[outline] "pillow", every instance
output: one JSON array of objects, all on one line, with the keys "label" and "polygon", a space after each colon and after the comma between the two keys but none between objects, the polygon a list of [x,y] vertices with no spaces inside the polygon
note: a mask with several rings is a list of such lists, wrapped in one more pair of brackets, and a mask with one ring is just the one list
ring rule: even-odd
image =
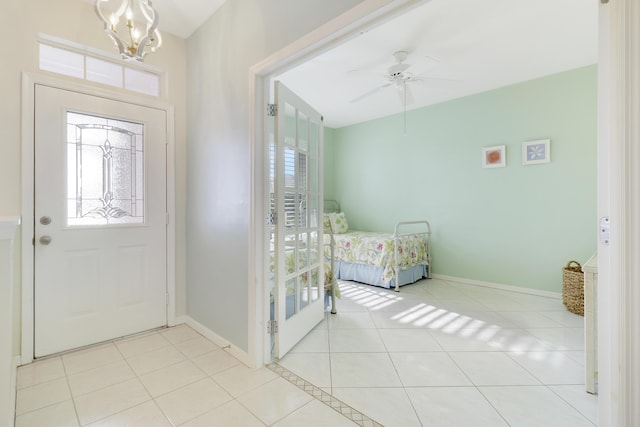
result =
[{"label": "pillow", "polygon": [[331,225],[330,214],[328,213],[324,213],[323,216],[323,226],[324,230],[329,231],[331,231]]},{"label": "pillow", "polygon": [[331,230],[332,228],[333,233],[338,234],[346,233],[348,230],[348,224],[346,216],[343,211],[339,213],[334,213],[330,214]]}]

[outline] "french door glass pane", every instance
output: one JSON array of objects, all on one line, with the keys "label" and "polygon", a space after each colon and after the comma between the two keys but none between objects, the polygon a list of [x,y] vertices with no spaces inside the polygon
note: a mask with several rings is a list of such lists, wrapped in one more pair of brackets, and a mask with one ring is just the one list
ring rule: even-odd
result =
[{"label": "french door glass pane", "polygon": [[306,268],[308,264],[308,254],[307,250],[308,250],[306,239],[306,234],[298,234],[298,255],[299,259],[298,266],[299,270]]},{"label": "french door glass pane", "polygon": [[297,293],[297,278],[293,278],[286,281],[286,319],[288,319],[295,314],[299,310],[296,310],[297,298],[296,299]]},{"label": "french door glass pane", "polygon": [[319,134],[320,128],[318,124],[312,121],[311,121],[309,125],[310,130],[309,131],[309,154],[316,157],[318,156],[318,148]]},{"label": "french door glass pane", "polygon": [[309,174],[308,172],[309,178],[309,191],[315,193],[319,193],[318,166],[318,160],[314,158],[308,160],[308,164]]},{"label": "french door glass pane", "polygon": [[301,282],[300,297],[300,308],[301,310],[308,306],[310,300],[309,295],[310,288],[309,287],[309,280],[310,272],[305,272],[300,277]]},{"label": "french door glass pane", "polygon": [[302,112],[298,112],[298,145],[300,150],[306,152],[308,149],[308,118]]},{"label": "french door glass pane", "polygon": [[307,206],[308,228],[314,228],[318,227],[318,209],[319,201],[317,196],[308,195]]},{"label": "french door glass pane", "polygon": [[285,144],[293,146],[297,145],[296,144],[296,119],[295,121],[296,113],[296,108],[289,104],[285,104],[285,113],[286,119],[284,136],[285,134]]},{"label": "french door glass pane", "polygon": [[319,269],[318,268],[311,270],[310,274],[311,278],[310,283],[310,290],[309,290],[311,298],[310,297],[311,301],[316,301],[320,297],[322,288],[321,288],[320,284]]}]

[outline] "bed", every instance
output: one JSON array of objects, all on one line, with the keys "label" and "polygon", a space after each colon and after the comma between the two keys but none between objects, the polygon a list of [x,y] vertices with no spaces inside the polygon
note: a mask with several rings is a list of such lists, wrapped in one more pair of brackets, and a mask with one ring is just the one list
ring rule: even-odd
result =
[{"label": "bed", "polygon": [[423,278],[431,278],[431,263],[430,244],[431,230],[429,222],[425,220],[400,222],[395,225],[393,233],[368,232],[349,230],[346,216],[340,209],[338,202],[333,200],[325,200],[325,211],[324,222],[325,256],[332,266],[332,278],[359,282],[398,291],[401,286],[413,283]]}]

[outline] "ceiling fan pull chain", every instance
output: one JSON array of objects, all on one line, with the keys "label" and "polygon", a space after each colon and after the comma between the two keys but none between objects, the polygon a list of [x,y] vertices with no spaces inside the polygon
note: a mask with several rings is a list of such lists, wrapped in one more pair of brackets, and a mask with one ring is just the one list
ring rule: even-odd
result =
[{"label": "ceiling fan pull chain", "polygon": [[406,121],[407,121],[406,114],[406,108],[407,100],[406,102],[407,92],[406,82],[405,80],[403,84],[404,96],[404,136],[408,135],[407,134],[407,130]]}]

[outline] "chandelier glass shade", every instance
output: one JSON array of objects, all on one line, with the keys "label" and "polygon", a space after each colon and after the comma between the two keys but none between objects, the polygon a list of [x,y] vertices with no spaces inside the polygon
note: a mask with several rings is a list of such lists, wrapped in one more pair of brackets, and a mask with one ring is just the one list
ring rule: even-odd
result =
[{"label": "chandelier glass shade", "polygon": [[114,42],[123,59],[142,61],[149,52],[155,52],[162,44],[161,35],[157,28],[159,21],[158,14],[153,8],[151,0],[95,0],[95,12],[104,24],[104,30]]}]

